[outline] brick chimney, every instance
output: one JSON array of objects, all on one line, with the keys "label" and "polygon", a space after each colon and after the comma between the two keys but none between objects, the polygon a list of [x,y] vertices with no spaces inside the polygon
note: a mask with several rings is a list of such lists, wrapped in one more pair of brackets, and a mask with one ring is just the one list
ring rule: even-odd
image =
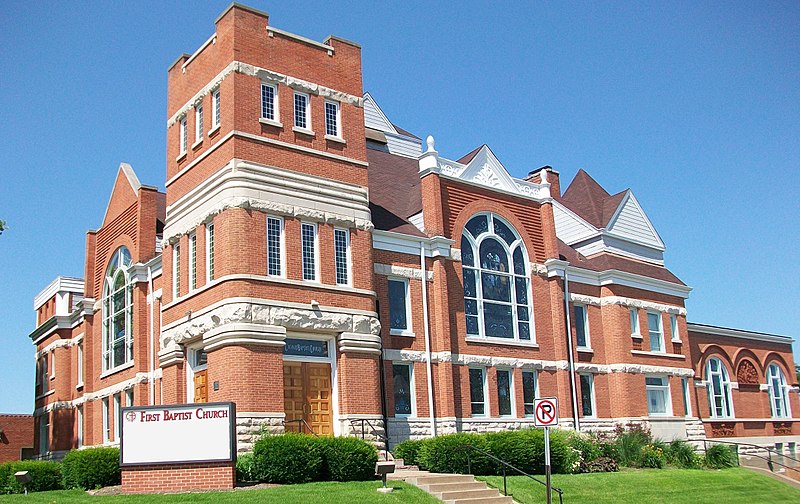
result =
[{"label": "brick chimney", "polygon": [[531,171],[524,179],[526,181],[538,184],[542,181],[541,173],[544,169],[548,172],[547,176],[547,180],[550,184],[550,192],[553,198],[559,199],[561,196],[559,176],[559,172],[554,170],[551,166],[547,165]]}]

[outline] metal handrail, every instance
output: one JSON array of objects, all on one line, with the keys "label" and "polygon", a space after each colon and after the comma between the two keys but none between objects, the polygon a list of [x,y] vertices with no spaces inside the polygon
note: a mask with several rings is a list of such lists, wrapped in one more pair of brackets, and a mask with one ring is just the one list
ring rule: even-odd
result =
[{"label": "metal handrail", "polygon": [[392,461],[394,458],[388,449],[388,438],[386,435],[379,433],[375,427],[370,421],[369,419],[363,418],[359,419],[349,419],[351,427],[355,427],[356,423],[360,422],[361,426],[360,433],[361,431],[361,439],[365,441],[366,437],[365,423],[370,429],[370,434],[382,441],[384,446],[384,455],[387,461],[391,457]]},{"label": "metal handrail", "polygon": [[737,446],[737,464],[739,455],[738,450],[738,446],[747,446],[757,448],[767,452],[767,457],[754,453],[750,453],[744,456],[752,456],[760,459],[766,461],[771,472],[774,472],[774,463],[786,469],[789,469],[800,473],[800,468],[795,467],[784,464],[778,461],[773,460],[772,455],[774,451],[776,457],[780,457],[786,459],[796,462],[800,465],[800,460],[790,456],[782,454],[771,448],[749,443],[743,443],[714,439],[703,440],[704,449],[707,453],[707,443],[720,443]]},{"label": "metal handrail", "polygon": [[284,427],[288,423],[298,423],[300,430],[300,434],[305,434],[303,427],[304,426],[308,429],[310,433],[316,437],[319,437],[319,435],[313,431],[313,429],[308,423],[305,419],[296,419],[294,420],[283,420]]},{"label": "metal handrail", "polygon": [[[507,482],[506,467],[510,468],[524,476],[529,478],[546,487],[547,483],[533,476],[488,452],[472,445],[465,445],[460,448],[466,451],[468,468],[468,473],[472,474],[471,465],[470,449],[477,451],[499,463],[502,464],[503,478],[503,493],[505,496],[509,496],[507,489]],[[551,486],[552,490],[558,494],[559,498],[559,504],[563,504],[563,490],[557,487]]]}]

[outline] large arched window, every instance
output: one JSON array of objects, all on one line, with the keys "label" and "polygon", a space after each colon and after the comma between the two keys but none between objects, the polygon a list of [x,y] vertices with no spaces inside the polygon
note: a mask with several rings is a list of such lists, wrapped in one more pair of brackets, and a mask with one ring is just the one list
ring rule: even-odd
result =
[{"label": "large arched window", "polygon": [[531,295],[526,252],[519,234],[507,223],[493,214],[478,214],[468,221],[462,234],[461,245],[467,335],[488,338],[500,338],[527,341],[535,340],[531,317]]},{"label": "large arched window", "polygon": [[773,363],[768,366],[767,381],[769,392],[771,409],[773,417],[785,418],[789,416],[789,406],[787,390],[787,383],[783,373],[777,364]]},{"label": "large arched window", "polygon": [[706,366],[706,386],[708,393],[709,404],[711,416],[715,418],[728,418],[733,416],[733,412],[731,392],[731,386],[728,373],[726,368],[718,358],[710,358]]},{"label": "large arched window", "polygon": [[112,369],[131,361],[133,357],[132,312],[132,302],[133,284],[130,277],[131,255],[126,247],[120,247],[115,252],[109,262],[104,282],[103,299],[103,370]]}]

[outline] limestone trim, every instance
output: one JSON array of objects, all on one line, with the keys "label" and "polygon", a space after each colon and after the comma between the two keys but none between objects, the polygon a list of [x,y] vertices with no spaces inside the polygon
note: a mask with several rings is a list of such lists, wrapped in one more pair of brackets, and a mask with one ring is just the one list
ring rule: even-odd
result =
[{"label": "limestone trim", "polygon": [[226,346],[235,345],[259,345],[278,346],[283,347],[286,334],[286,328],[259,324],[238,323],[236,324],[226,324],[215,328],[205,333],[203,337],[204,351],[209,352]]},{"label": "limestone trim", "polygon": [[703,418],[700,420],[704,423],[721,423],[744,422],[755,422],[759,423],[780,422],[800,422],[800,418],[786,417],[749,418],[729,417],[721,417],[717,418]]},{"label": "limestone trim", "polygon": [[[422,279],[422,270],[419,268],[412,268],[386,264],[374,263],[374,273],[383,276],[392,276],[411,279],[420,280]],[[432,281],[434,277],[433,271],[427,271],[426,277],[428,281]]]},{"label": "limestone trim", "polygon": [[677,354],[661,352],[646,351],[638,350],[631,350],[631,355],[638,355],[650,357],[656,357],[676,359],[680,359],[682,360],[687,358],[687,356],[682,354]]},{"label": "limestone trim", "polygon": [[[178,118],[186,114],[199,102],[219,86],[224,79],[234,72],[249,76],[253,76],[269,82],[282,84],[307,93],[326,97],[341,102],[363,107],[363,97],[353,95],[281,73],[275,72],[253,65],[234,60],[215,76],[168,119],[167,124],[167,129],[177,122]],[[209,40],[215,39],[215,35]]]},{"label": "limestone trim", "polygon": [[35,353],[35,359],[39,359],[40,357],[57,348],[69,348],[77,345],[83,341],[84,337],[84,333],[80,333],[80,334],[70,339],[61,339],[57,340],[40,350]]},{"label": "limestone trim", "polygon": [[389,231],[379,230],[372,231],[374,249],[396,252],[419,257],[422,246],[425,257],[435,258],[438,257],[451,258],[451,247],[454,242],[454,240],[440,236],[422,237]]},{"label": "limestone trim", "polygon": [[339,351],[345,353],[351,352],[354,353],[364,353],[380,355],[381,351],[381,338],[377,335],[346,332],[342,332],[337,338],[338,342]]},{"label": "limestone trim", "polygon": [[684,307],[659,303],[618,296],[610,296],[598,297],[579,294],[571,293],[570,298],[571,301],[589,305],[600,306],[619,305],[631,308],[638,308],[685,316],[688,313]]},{"label": "limestone trim", "polygon": [[171,345],[163,348],[158,352],[159,364],[161,368],[180,363],[184,361],[184,354],[182,349],[176,345]]}]

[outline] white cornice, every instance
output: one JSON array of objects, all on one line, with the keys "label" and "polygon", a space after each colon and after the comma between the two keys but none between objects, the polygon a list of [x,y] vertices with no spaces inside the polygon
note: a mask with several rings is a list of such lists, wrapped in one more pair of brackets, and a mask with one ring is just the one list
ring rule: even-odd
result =
[{"label": "white cornice", "polygon": [[82,278],[61,276],[58,276],[34,297],[34,310],[37,310],[56,294],[59,292],[67,292],[80,294],[82,296],[84,292],[84,282]]},{"label": "white cornice", "polygon": [[381,250],[384,250],[419,256],[420,252],[420,244],[423,244],[426,257],[451,257],[451,246],[455,241],[442,236],[422,237],[377,229],[372,231],[373,239],[373,248]]},{"label": "white cornice", "polygon": [[771,334],[714,326],[696,323],[687,323],[687,327],[689,331],[710,335],[769,342],[790,345],[794,342],[793,337]]},{"label": "white cornice", "polygon": [[599,297],[570,293],[570,300],[574,302],[585,304],[598,306],[617,305],[653,310],[661,312],[685,316],[687,312],[685,308],[680,306],[652,302],[619,296],[609,296]]},{"label": "white cornice", "polygon": [[683,298],[687,298],[692,289],[691,287],[645,276],[614,269],[599,272],[571,266],[567,261],[549,259],[544,263],[548,268],[548,277],[558,276],[563,277],[565,270],[569,275],[570,282],[596,286],[613,285],[622,285],[652,292]]}]

